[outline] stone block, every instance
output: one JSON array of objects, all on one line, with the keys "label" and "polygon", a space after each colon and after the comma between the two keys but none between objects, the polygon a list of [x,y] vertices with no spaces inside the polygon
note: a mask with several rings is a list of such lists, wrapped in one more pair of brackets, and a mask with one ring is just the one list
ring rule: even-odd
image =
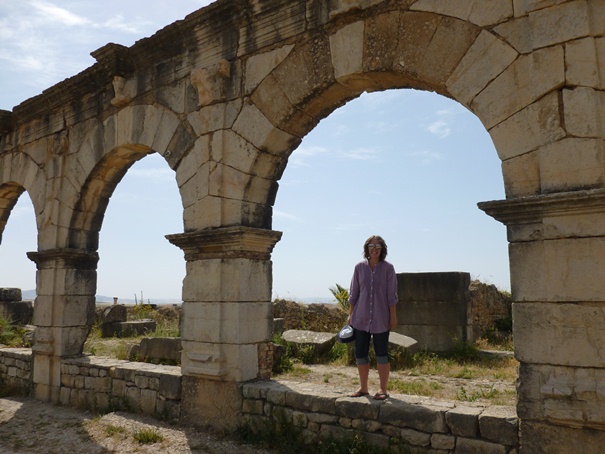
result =
[{"label": "stone block", "polygon": [[[439,85],[445,86],[447,79],[465,56],[478,35],[478,29],[470,24],[453,18],[424,13],[408,13],[403,16],[399,25],[400,29],[398,45],[393,66],[417,78]],[[370,59],[369,49],[366,48],[365,53]],[[427,54],[436,58],[426,58]],[[384,60],[377,57],[377,61]]]},{"label": "stone block", "polygon": [[479,426],[481,437],[490,441],[509,446],[516,446],[519,444],[518,425],[518,419],[514,408],[510,407],[496,406],[489,406],[479,416]]},{"label": "stone block", "polygon": [[467,454],[507,454],[508,450],[503,446],[498,444],[485,441],[484,440],[463,438],[461,437],[457,439],[456,448],[456,452],[461,452]]},{"label": "stone block", "polygon": [[20,302],[22,299],[22,293],[20,288],[14,288],[2,287],[0,290],[0,302]]},{"label": "stone block", "polygon": [[596,87],[602,87],[600,81],[597,48],[595,37],[588,37],[566,43],[565,50],[566,74],[566,79],[569,85],[573,86]]},{"label": "stone block", "polygon": [[244,90],[246,94],[250,94],[289,54],[295,46],[288,44],[272,50],[268,52],[252,55],[246,60],[245,73]]},{"label": "stone block", "polygon": [[445,2],[438,0],[418,0],[409,9],[414,10],[430,12],[458,18],[473,23],[482,27],[488,26],[500,23],[510,19],[513,15],[513,10],[512,3],[495,0],[456,0]]},{"label": "stone block", "polygon": [[513,306],[513,313],[515,340],[515,355],[520,361],[530,363],[547,363],[567,366],[588,367],[605,367],[605,303],[584,304],[580,303],[546,303],[516,302]]},{"label": "stone block", "polygon": [[427,325],[415,325],[399,324],[396,328],[398,332],[402,333],[407,336],[416,340],[417,344],[417,348],[424,349],[435,352],[444,352],[452,349],[458,340],[467,340],[469,332],[465,327],[459,326]]},{"label": "stone block", "polygon": [[253,144],[258,149],[264,149],[271,153],[276,154],[285,149],[289,149],[288,145],[298,139],[285,132],[277,130],[260,110],[252,104],[246,104],[243,107],[234,124],[232,129],[237,133]]},{"label": "stone block", "polygon": [[380,405],[379,422],[386,423],[401,427],[411,428],[430,433],[447,433],[448,429],[445,419],[445,415],[453,406],[450,407],[438,405],[424,405],[412,404],[402,400],[391,400],[388,405]]},{"label": "stone block", "polygon": [[527,453],[539,452],[550,453],[569,453],[582,452],[582,454],[601,454],[605,445],[605,431],[599,430],[592,430],[579,427],[566,427],[559,425],[554,425],[537,421],[522,421],[520,428],[522,443],[522,447],[520,452]]},{"label": "stone block", "polygon": [[184,302],[211,302],[216,301],[239,302],[267,302],[271,300],[271,262],[262,260],[240,259],[216,259],[200,260],[187,263],[187,274],[183,283]]},{"label": "stone block", "polygon": [[296,352],[307,347],[312,347],[317,354],[326,354],[331,349],[335,342],[337,336],[333,333],[317,332],[306,330],[287,330],[282,335],[283,339],[293,347]]},{"label": "stone block", "polygon": [[539,166],[539,154],[536,152],[531,152],[502,162],[502,170],[505,188],[506,196],[512,198],[539,194],[541,189]]},{"label": "stone block", "polygon": [[126,306],[122,304],[118,304],[116,305],[112,305],[100,308],[100,319],[101,323],[121,322],[127,322],[127,313]]},{"label": "stone block", "polygon": [[400,432],[401,439],[410,444],[414,446],[420,446],[425,447],[430,445],[431,441],[431,434],[419,431],[412,429],[403,428]]},{"label": "stone block", "polygon": [[[476,96],[471,104],[472,110],[481,117],[483,124],[488,130],[528,106],[541,97],[563,85],[565,80],[564,63],[564,53],[561,45],[537,51],[529,55],[521,55],[495,79],[489,83],[485,89]],[[515,96],[503,97],[501,93],[515,93]]]},{"label": "stone block", "polygon": [[456,407],[446,412],[445,415],[446,422],[452,434],[456,436],[474,438],[478,436],[479,432],[479,427],[478,418],[483,409],[479,407],[456,406]]},{"label": "stone block", "polygon": [[563,119],[560,114],[559,95],[554,92],[538,100],[510,117],[494,127],[489,131],[498,152],[499,157],[504,161],[523,155],[542,146],[564,138],[566,133],[562,126]]},{"label": "stone block", "polygon": [[151,362],[157,362],[175,364],[179,364],[181,355],[181,338],[143,338],[140,343],[140,348],[138,352],[138,358],[140,361]]},{"label": "stone block", "polygon": [[329,38],[332,63],[334,70],[334,77],[341,83],[347,85],[348,76],[354,75],[362,71],[364,40],[364,33],[365,25],[363,21],[358,21],[347,25],[337,31]]},{"label": "stone block", "polygon": [[224,302],[220,303],[186,302],[182,305],[183,310],[182,329],[182,339],[203,342],[252,343],[268,340],[271,336],[271,322],[272,318],[271,303],[262,303],[248,302],[232,303]]},{"label": "stone block", "polygon": [[517,58],[517,52],[508,45],[487,31],[482,31],[446,82],[447,87],[457,100],[468,106],[474,98],[489,82],[495,78]]},{"label": "stone block", "polygon": [[209,425],[218,429],[234,430],[241,422],[242,408],[242,396],[238,384],[234,381],[217,381],[189,376],[183,376],[183,396],[181,406],[181,419],[184,424],[196,426],[205,426]]},{"label": "stone block", "polygon": [[430,444],[431,448],[436,449],[447,450],[448,452],[454,450],[456,442],[456,437],[451,435],[439,434],[433,434],[431,437]]},{"label": "stone block", "polygon": [[311,387],[299,387],[286,394],[286,405],[289,407],[309,412],[329,414],[336,415],[336,397],[340,397],[343,395],[329,389],[323,388],[321,393]]},{"label": "stone block", "polygon": [[567,89],[563,90],[563,105],[565,117],[565,128],[570,135],[575,137],[594,138],[605,138],[605,92],[599,91],[586,87],[578,87],[572,90]]},{"label": "stone block", "polygon": [[135,320],[124,322],[105,323],[101,325],[101,329],[102,337],[106,338],[117,337],[129,337],[135,335],[143,335],[150,332],[155,332],[157,323],[151,319],[142,319],[140,320]]},{"label": "stone block", "polygon": [[533,41],[533,48],[538,49],[569,41],[589,35],[590,31],[589,13],[588,2],[584,1],[576,1],[541,9],[533,12],[529,16],[529,24],[532,30]]},{"label": "stone block", "polygon": [[336,400],[336,414],[340,416],[355,419],[377,420],[380,408],[376,405],[372,405],[365,399],[361,400],[357,398],[344,397]]},{"label": "stone block", "polygon": [[157,392],[153,390],[149,389],[141,389],[141,402],[140,404],[143,414],[150,415],[156,415],[156,408]]},{"label": "stone block", "polygon": [[238,382],[247,381],[258,377],[258,349],[256,344],[213,344],[183,340],[182,370],[183,375],[212,379],[232,380]]}]

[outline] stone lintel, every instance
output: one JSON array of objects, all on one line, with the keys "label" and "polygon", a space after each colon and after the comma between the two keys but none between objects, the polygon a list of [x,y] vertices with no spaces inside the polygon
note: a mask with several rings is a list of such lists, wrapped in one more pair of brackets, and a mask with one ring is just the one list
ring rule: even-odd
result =
[{"label": "stone lintel", "polygon": [[280,240],[282,232],[243,226],[213,228],[180,234],[165,235],[167,239],[173,244],[183,250],[187,261],[193,261],[207,259],[225,258],[229,259],[238,258],[246,258],[258,260],[269,260],[274,246]]},{"label": "stone lintel", "polygon": [[605,213],[605,189],[595,189],[531,196],[505,200],[482,202],[478,203],[478,208],[507,226],[523,224],[539,223],[546,217],[567,216],[600,213]]},{"label": "stone lintel", "polygon": [[60,248],[39,252],[27,252],[28,258],[37,264],[37,269],[53,268],[57,265],[68,268],[74,268],[82,270],[96,270],[97,263],[99,259],[98,253],[96,252],[70,248]]}]

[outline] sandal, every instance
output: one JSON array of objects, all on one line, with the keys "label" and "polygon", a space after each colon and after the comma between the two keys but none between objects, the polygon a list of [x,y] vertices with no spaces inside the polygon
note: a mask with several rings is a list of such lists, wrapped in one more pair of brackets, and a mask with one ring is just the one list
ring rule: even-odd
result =
[{"label": "sandal", "polygon": [[388,398],[389,396],[388,394],[380,392],[378,392],[372,397],[376,400],[384,400]]},{"label": "sandal", "polygon": [[368,396],[369,394],[368,392],[356,391],[356,392],[349,395],[348,397],[356,398]]}]

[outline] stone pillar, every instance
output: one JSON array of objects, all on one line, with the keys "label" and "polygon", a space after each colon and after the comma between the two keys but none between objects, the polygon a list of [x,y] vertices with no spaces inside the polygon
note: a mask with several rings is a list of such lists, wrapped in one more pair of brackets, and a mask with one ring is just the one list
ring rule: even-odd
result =
[{"label": "stone pillar", "polygon": [[241,226],[234,226],[166,236],[170,242],[183,249],[187,263],[187,273],[183,283],[182,330],[182,357],[183,391],[182,414],[185,421],[199,425],[208,424],[215,427],[227,429],[235,429],[241,414],[241,394],[238,384],[259,377],[259,363],[263,363],[263,358],[259,357],[259,352],[267,351],[266,344],[272,335],[272,307],[271,302],[272,276],[271,251],[281,236],[281,232]]},{"label": "stone pillar", "polygon": [[94,322],[95,306],[97,253],[73,249],[55,249],[41,252],[28,252],[28,256],[37,266],[37,292],[32,323],[36,326],[32,350],[33,354],[33,374],[34,392],[37,399],[58,403],[60,399],[60,367],[62,357],[76,356],[82,353],[84,343]]},{"label": "stone pillar", "polygon": [[513,329],[516,358],[520,361],[517,412],[520,419],[521,453],[571,452],[594,453],[601,452],[605,443],[605,190],[598,189],[536,196],[478,204],[481,209],[506,225],[508,234],[513,304]]}]

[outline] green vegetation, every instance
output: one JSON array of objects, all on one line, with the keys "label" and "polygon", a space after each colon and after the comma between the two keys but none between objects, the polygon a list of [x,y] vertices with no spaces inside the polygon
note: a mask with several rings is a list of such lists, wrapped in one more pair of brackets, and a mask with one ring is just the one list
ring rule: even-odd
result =
[{"label": "green vegetation", "polygon": [[14,326],[11,321],[3,317],[0,317],[0,344],[15,348],[18,347],[27,347],[31,346],[24,341],[25,328],[21,327]]},{"label": "green vegetation", "polygon": [[140,444],[149,444],[161,442],[165,439],[157,430],[153,429],[148,429],[144,428],[136,431],[133,436],[135,440]]},{"label": "green vegetation", "polygon": [[348,314],[350,309],[349,298],[349,293],[347,289],[336,283],[335,286],[329,289],[335,298],[339,307]]}]

